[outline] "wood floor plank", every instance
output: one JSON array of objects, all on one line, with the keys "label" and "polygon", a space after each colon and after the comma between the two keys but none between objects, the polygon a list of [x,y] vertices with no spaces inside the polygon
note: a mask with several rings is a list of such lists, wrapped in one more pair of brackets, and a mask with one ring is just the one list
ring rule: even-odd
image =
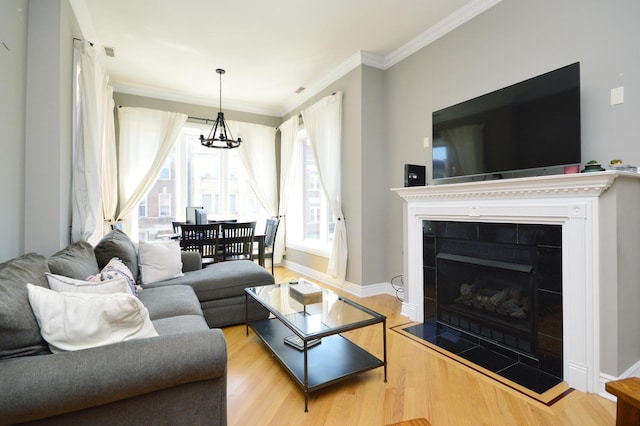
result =
[{"label": "wood floor plank", "polygon": [[[552,405],[548,406],[404,336],[388,329],[409,322],[408,318],[400,316],[401,302],[389,294],[360,299],[332,288],[332,290],[387,316],[388,383],[384,382],[383,368],[378,368],[311,393],[309,397],[309,413],[304,413],[304,393],[252,331],[247,337],[244,325],[224,328],[229,353],[228,374],[228,422],[230,426],[261,425],[384,425],[417,418],[426,418],[433,426],[462,425],[587,425],[600,426],[615,425],[616,403],[596,395],[573,391]],[[382,357],[381,326],[375,325],[343,334],[348,338],[380,358]],[[284,282],[301,275],[276,266],[276,282]]]}]

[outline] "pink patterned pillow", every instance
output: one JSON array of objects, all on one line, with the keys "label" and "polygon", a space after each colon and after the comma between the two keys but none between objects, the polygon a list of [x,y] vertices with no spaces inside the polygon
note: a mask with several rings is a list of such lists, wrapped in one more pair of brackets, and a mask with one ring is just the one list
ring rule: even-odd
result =
[{"label": "pink patterned pillow", "polygon": [[86,278],[87,281],[96,282],[110,280],[119,277],[124,277],[126,280],[134,295],[138,295],[138,289],[132,273],[128,267],[118,258],[114,257],[105,266],[100,273]]}]

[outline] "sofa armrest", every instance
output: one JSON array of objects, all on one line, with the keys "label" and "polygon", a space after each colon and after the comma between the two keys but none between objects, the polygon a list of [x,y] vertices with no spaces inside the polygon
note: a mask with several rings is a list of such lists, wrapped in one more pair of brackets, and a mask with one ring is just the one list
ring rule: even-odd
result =
[{"label": "sofa armrest", "polygon": [[226,379],[227,357],[226,341],[220,328],[200,331],[176,334],[125,342],[85,350],[48,355],[15,358],[0,361],[0,389],[12,389],[0,398],[0,423],[13,423],[39,419],[101,405],[189,383],[210,380],[222,377]]},{"label": "sofa armrest", "polygon": [[197,252],[193,252],[181,251],[181,258],[183,266],[182,268],[182,272],[187,272],[202,269],[202,262],[200,254]]}]

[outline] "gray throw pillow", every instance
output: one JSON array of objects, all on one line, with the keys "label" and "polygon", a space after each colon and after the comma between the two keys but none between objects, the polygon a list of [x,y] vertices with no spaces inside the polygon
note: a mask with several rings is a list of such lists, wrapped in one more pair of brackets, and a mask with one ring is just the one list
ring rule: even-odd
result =
[{"label": "gray throw pillow", "polygon": [[97,274],[100,270],[91,244],[85,241],[81,241],[70,245],[54,254],[48,259],[48,265],[51,273],[71,278],[84,280],[89,276]]},{"label": "gray throw pillow", "polygon": [[103,237],[94,249],[95,256],[97,260],[99,269],[103,269],[113,257],[119,258],[129,269],[132,273],[136,282],[139,282],[138,256],[137,251],[135,246],[128,236],[121,230],[115,229]]},{"label": "gray throw pillow", "polygon": [[0,264],[0,359],[10,358],[28,355],[36,355],[50,353],[47,343],[41,338],[40,329],[28,299],[27,282],[48,289],[45,273],[50,272],[47,263],[46,257],[35,253],[31,253]]}]

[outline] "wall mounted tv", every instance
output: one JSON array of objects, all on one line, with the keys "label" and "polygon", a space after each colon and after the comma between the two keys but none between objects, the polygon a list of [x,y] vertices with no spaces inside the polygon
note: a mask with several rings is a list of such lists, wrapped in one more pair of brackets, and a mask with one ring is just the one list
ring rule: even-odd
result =
[{"label": "wall mounted tv", "polygon": [[564,67],[438,111],[433,112],[432,176],[435,183],[453,182],[459,180],[479,180],[540,174],[548,174],[550,170],[561,170],[562,166],[579,164],[581,159],[580,104],[580,77],[579,62]]}]

